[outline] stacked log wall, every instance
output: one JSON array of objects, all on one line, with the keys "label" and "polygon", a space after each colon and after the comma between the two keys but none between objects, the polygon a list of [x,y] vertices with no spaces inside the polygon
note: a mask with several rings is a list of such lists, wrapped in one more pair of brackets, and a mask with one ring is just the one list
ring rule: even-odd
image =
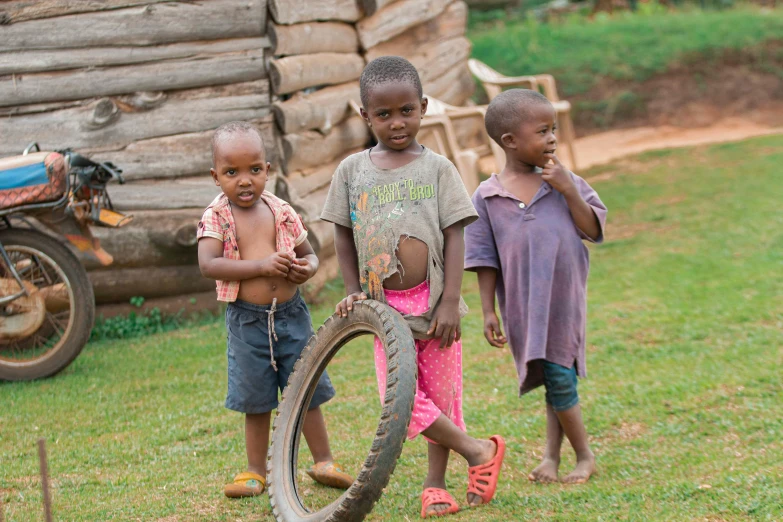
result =
[{"label": "stacked log wall", "polygon": [[102,161],[112,161],[122,169],[127,185],[110,184],[109,192],[118,208],[135,215],[135,222],[119,230],[96,228],[95,233],[115,261],[108,269],[85,257],[98,302],[126,302],[131,296],[156,297],[197,292],[214,288],[214,283],[201,278],[197,265],[195,230],[201,212],[218,191],[209,178],[211,162],[210,141],[215,128],[231,119],[254,122],[265,137],[268,158],[279,171],[280,159],[277,133],[271,109],[271,92],[265,60],[271,43],[266,34],[268,8],[266,0],[212,0],[205,2],[158,0],[18,0],[0,2],[0,157],[17,155],[33,140],[49,151],[68,147]]},{"label": "stacked log wall", "polygon": [[[32,140],[49,149],[69,147],[121,165],[139,149],[161,149],[155,140],[162,140],[176,156],[176,137],[193,144],[194,135],[211,131],[226,120],[237,119],[252,121],[272,130],[269,83],[264,54],[270,45],[265,33],[267,14],[266,0],[214,0],[199,3],[158,0],[75,0],[67,2],[45,1],[9,1],[0,5],[0,101],[0,157],[19,153]],[[128,180],[201,174],[209,170],[210,162],[203,153],[189,158],[187,168],[173,170],[167,154],[148,154],[125,174]],[[269,147],[270,156],[276,160],[276,147]]]}]

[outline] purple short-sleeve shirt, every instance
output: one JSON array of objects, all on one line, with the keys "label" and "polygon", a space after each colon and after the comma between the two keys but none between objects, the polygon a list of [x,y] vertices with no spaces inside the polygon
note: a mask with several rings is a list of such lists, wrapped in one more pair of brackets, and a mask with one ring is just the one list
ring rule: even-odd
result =
[{"label": "purple short-sleeve shirt", "polygon": [[[568,367],[576,364],[578,375],[586,376],[585,349],[586,290],[590,253],[582,240],[591,240],[575,225],[564,197],[544,181],[528,206],[503,188],[498,177],[494,175],[479,186],[472,199],[480,219],[467,227],[465,232],[466,254],[465,268],[471,270],[487,266],[498,270],[496,293],[505,330],[518,372],[520,395],[542,384],[543,378],[538,365],[527,366],[529,362],[542,359]],[[584,200],[591,206],[600,224],[601,233],[597,241],[602,242],[607,210],[595,191],[579,176],[572,174],[574,182]]]}]

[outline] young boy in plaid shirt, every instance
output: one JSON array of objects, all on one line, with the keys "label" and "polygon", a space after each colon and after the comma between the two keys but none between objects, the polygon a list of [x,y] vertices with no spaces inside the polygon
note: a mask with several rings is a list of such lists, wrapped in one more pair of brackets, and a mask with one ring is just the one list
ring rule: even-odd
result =
[{"label": "young boy in plaid shirt", "polygon": [[[218,301],[228,302],[226,313],[228,372],[228,392],[225,407],[245,414],[245,433],[248,468],[223,488],[226,496],[233,498],[260,495],[266,488],[266,458],[269,440],[271,412],[278,404],[278,391],[284,388],[295,364],[313,332],[309,311],[299,292],[298,286],[314,276],[318,268],[318,259],[307,239],[307,232],[300,218],[289,204],[265,190],[270,165],[266,160],[262,137],[253,125],[243,122],[230,122],[216,129],[212,142],[213,167],[210,173],[222,192],[206,209],[198,227],[198,252],[200,269],[204,276],[216,280]],[[336,395],[328,376],[324,371],[313,395],[302,429],[315,463],[307,472],[315,480],[325,485],[347,489],[354,480],[334,462],[330,450],[325,422],[319,406]]]}]

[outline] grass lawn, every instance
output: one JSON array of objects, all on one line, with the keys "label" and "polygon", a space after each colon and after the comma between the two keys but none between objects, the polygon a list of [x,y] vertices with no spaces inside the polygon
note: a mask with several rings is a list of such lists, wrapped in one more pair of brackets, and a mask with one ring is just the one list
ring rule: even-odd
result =
[{"label": "grass lawn", "polygon": [[[540,24],[529,18],[510,18],[500,10],[502,18],[493,22],[479,21],[474,15],[468,36],[473,43],[473,56],[507,75],[550,73],[556,76],[561,94],[567,97],[587,92],[603,78],[640,83],[655,74],[663,72],[672,65],[698,56],[700,60],[716,57],[725,49],[735,50],[749,48],[773,39],[780,40],[783,34],[783,9],[765,10],[753,7],[739,7],[723,11],[687,9],[669,12],[662,8],[636,14],[622,13],[612,17],[598,16],[593,21],[577,14],[562,23]],[[757,60],[761,65],[781,76],[780,57],[759,56]],[[649,10],[651,4],[642,4],[643,10]],[[481,14],[483,21],[489,15]]]},{"label": "grass lawn", "polygon": [[[589,378],[579,384],[588,428],[598,460],[599,474],[585,486],[532,485],[525,478],[543,452],[545,425],[543,390],[518,399],[514,369],[509,352],[492,349],[483,340],[475,276],[465,275],[464,294],[473,311],[465,320],[465,409],[468,428],[476,435],[504,434],[509,448],[498,495],[490,506],[451,517],[454,521],[581,520],[783,520],[783,342],[783,239],[782,184],[783,135],[739,143],[651,153],[584,173],[610,208],[608,242],[592,250],[588,336]],[[267,496],[235,502],[222,498],[221,485],[244,467],[242,417],[223,408],[225,381],[225,328],[219,322],[135,340],[92,342],[70,368],[56,378],[34,383],[0,384],[0,494],[7,521],[42,521],[35,441],[47,437],[56,519],[72,521],[125,520],[205,521],[272,520]],[[325,408],[335,455],[354,471],[367,453],[380,409],[375,389],[370,344],[366,338],[349,345],[329,367],[339,396]],[[426,470],[426,444],[422,439],[407,443],[389,486],[368,521],[401,521],[418,519],[420,485]],[[465,464],[453,458],[448,479],[453,494],[463,504],[467,480]],[[334,494],[302,477],[301,486],[315,505],[328,501]],[[313,308],[315,322],[321,322],[332,308],[327,304]],[[566,451],[562,469],[571,469],[574,457]]]}]

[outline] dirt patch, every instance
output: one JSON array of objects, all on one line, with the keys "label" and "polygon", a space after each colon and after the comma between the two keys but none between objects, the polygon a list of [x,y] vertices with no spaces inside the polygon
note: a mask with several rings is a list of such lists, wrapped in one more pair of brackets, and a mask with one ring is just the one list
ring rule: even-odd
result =
[{"label": "dirt patch", "polygon": [[664,73],[643,82],[604,79],[586,94],[568,97],[574,107],[574,120],[578,135],[584,136],[611,129],[647,126],[703,127],[723,118],[738,118],[764,126],[774,127],[783,126],[783,39],[744,49],[724,50],[707,55],[701,54],[687,57]]},{"label": "dirt patch", "polygon": [[[656,164],[649,161],[638,162],[632,159],[621,159],[627,156],[653,150],[688,147],[710,144],[743,140],[753,137],[783,133],[783,126],[773,127],[735,117],[718,120],[706,127],[665,125],[656,127],[650,126],[604,132],[583,137],[576,140],[575,145],[579,171],[598,165],[613,163],[616,168],[588,178],[589,183],[608,180],[620,173],[644,173]],[[693,153],[695,161],[706,161],[697,148]]]}]

